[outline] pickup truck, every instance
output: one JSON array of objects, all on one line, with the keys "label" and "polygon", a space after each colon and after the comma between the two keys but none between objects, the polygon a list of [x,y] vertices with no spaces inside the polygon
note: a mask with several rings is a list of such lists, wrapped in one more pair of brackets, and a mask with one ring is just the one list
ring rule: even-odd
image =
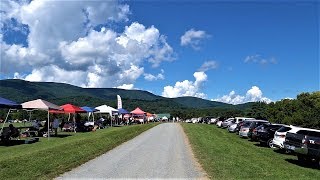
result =
[{"label": "pickup truck", "polygon": [[320,167],[320,130],[310,129],[304,129],[297,131],[296,133],[292,133],[288,132],[286,135],[286,138],[284,144],[285,148],[294,152],[297,156],[299,161],[304,162],[316,162],[317,166]]}]

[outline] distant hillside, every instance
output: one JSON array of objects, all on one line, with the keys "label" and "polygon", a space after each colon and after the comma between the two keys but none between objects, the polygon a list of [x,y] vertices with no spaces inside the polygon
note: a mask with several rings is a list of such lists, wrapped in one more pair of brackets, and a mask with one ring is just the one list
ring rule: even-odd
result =
[{"label": "distant hillside", "polygon": [[123,98],[131,99],[148,100],[153,100],[162,98],[146,91],[136,90],[127,90],[112,88],[82,88],[75,86],[67,84],[62,83],[44,82],[31,82],[20,80],[11,79],[9,80],[0,80],[0,96],[4,97],[20,102],[22,102],[38,98],[49,99],[53,99],[66,98],[72,96],[85,96],[97,98],[104,100],[116,100],[116,95],[119,94]]},{"label": "distant hillside", "polygon": [[172,100],[177,103],[178,103],[186,107],[193,108],[207,108],[224,107],[232,107],[232,105],[220,102],[206,100],[194,97],[180,97],[176,98],[173,98]]},{"label": "distant hillside", "polygon": [[96,106],[103,104],[107,104],[111,106],[116,106],[116,96],[117,94],[121,96],[123,100],[124,107],[130,110],[138,106],[149,111],[156,112],[160,111],[163,112],[170,112],[173,110],[181,110],[190,108],[195,109],[225,108],[236,109],[245,109],[251,107],[251,103],[236,106],[224,103],[206,100],[200,98],[192,97],[166,98],[158,96],[146,91],[138,90],[126,90],[114,88],[83,88],[63,83],[43,82],[31,82],[20,80],[10,79],[8,80],[0,80],[0,96],[6,98],[22,103],[23,102],[40,98],[50,101],[59,105],[61,104],[70,103],[81,106],[85,105]]}]

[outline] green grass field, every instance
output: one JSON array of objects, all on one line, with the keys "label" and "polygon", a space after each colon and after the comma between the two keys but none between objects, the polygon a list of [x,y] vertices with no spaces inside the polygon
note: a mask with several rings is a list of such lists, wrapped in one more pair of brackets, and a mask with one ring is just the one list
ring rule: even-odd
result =
[{"label": "green grass field", "polygon": [[61,138],[57,137],[52,137],[48,140],[47,138],[41,138],[40,141],[32,144],[27,144],[11,146],[0,146],[0,179],[48,179],[53,178],[69,170],[82,164],[87,161],[96,157],[110,150],[124,142],[129,140],[147,130],[157,125],[155,122],[151,124],[141,125],[135,125],[123,127],[117,127],[98,130],[96,132],[78,133],[69,133],[71,136]]},{"label": "green grass field", "polygon": [[299,164],[296,157],[292,155],[282,154],[266,147],[261,147],[258,142],[253,142],[240,138],[235,133],[230,133],[225,129],[218,128],[214,125],[198,124],[192,124],[182,123],[182,126],[188,137],[194,152],[199,162],[210,177],[212,179],[319,179],[320,175],[320,170],[310,167],[305,167]]}]

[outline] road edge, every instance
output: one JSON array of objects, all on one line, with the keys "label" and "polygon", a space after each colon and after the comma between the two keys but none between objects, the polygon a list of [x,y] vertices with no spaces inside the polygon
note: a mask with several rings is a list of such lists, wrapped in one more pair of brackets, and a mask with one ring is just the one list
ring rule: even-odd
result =
[{"label": "road edge", "polygon": [[198,171],[202,173],[203,175],[202,177],[196,178],[198,179],[205,180],[210,179],[208,175],[201,165],[196,157],[195,158],[194,150],[190,142],[188,137],[180,123],[177,123],[179,128],[179,132],[180,130],[182,134],[184,139],[185,145],[186,143],[187,150],[191,155],[192,162],[193,162]]}]

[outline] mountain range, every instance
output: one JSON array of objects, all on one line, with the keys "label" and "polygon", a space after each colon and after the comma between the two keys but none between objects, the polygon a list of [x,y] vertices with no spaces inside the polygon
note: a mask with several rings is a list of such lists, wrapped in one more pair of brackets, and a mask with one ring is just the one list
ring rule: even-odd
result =
[{"label": "mountain range", "polygon": [[248,103],[237,105],[233,105],[220,102],[212,101],[194,97],[189,97],[167,98],[159,96],[143,90],[128,90],[113,88],[83,88],[75,86],[69,84],[49,82],[32,82],[15,79],[8,79],[4,80],[0,80],[0,96],[21,103],[27,101],[41,98],[59,105],[70,103],[80,106],[93,106],[93,107],[105,104],[116,107],[117,103],[116,95],[121,95],[123,102],[123,107],[129,110],[133,109],[138,106],[149,111],[156,112],[160,110],[168,112],[179,109],[186,109],[190,108],[197,109],[225,108],[236,109],[245,109],[251,107],[252,103]]}]

